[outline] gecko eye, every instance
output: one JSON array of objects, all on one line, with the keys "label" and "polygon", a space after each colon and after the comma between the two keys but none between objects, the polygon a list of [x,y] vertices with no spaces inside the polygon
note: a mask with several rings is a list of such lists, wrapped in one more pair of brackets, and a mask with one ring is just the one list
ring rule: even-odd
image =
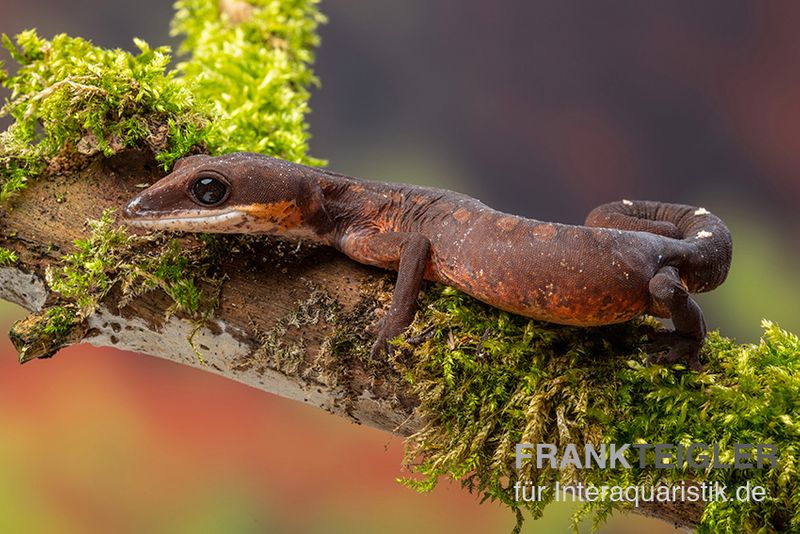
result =
[{"label": "gecko eye", "polygon": [[205,206],[213,206],[219,204],[227,198],[229,189],[228,184],[215,177],[207,176],[202,176],[193,182],[190,189],[193,197],[196,202]]}]

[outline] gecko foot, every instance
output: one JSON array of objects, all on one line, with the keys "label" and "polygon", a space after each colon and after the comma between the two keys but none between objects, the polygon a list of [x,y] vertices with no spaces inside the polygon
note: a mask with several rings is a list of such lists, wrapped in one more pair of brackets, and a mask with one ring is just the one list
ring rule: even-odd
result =
[{"label": "gecko foot", "polygon": [[648,355],[646,361],[648,365],[655,364],[670,365],[676,363],[683,363],[690,369],[696,371],[702,371],[703,367],[700,361],[699,354],[703,344],[703,340],[689,338],[672,331],[657,331],[648,335],[651,341],[643,347]]}]

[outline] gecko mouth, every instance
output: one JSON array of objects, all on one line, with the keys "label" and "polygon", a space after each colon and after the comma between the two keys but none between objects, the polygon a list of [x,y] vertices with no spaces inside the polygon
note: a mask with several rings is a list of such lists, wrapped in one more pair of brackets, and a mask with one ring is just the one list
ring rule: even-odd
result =
[{"label": "gecko mouth", "polygon": [[125,221],[128,225],[145,228],[150,228],[167,230],[211,232],[237,232],[236,227],[247,221],[247,214],[239,210],[189,210],[177,213],[155,212],[151,214],[143,213],[132,213],[126,208],[125,213]]}]

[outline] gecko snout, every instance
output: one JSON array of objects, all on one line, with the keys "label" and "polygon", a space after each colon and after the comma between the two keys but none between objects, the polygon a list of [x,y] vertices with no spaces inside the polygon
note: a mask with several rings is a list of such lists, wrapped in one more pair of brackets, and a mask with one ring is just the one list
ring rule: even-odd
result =
[{"label": "gecko snout", "polygon": [[148,191],[144,191],[129,201],[122,210],[122,219],[129,224],[135,224],[144,220],[149,219],[158,214],[159,210],[155,206],[152,198]]},{"label": "gecko snout", "polygon": [[124,219],[131,219],[135,218],[139,210],[138,206],[139,202],[138,196],[127,203],[123,209],[122,213]]}]

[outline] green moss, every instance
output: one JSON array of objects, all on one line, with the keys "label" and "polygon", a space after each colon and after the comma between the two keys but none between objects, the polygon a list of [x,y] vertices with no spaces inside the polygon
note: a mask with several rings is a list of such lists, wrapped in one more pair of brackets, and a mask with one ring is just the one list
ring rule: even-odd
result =
[{"label": "green moss", "polygon": [[148,289],[158,287],[164,290],[173,300],[175,311],[179,311],[194,317],[200,312],[203,293],[200,286],[193,276],[198,270],[198,263],[185,253],[177,240],[168,240],[162,249],[152,257],[142,259],[138,265],[133,268],[136,275],[144,279],[144,287]]},{"label": "green moss", "polygon": [[[700,373],[688,372],[682,367],[644,366],[640,348],[644,332],[642,323],[587,329],[539,323],[495,310],[449,288],[434,290],[412,335],[433,327],[433,334],[421,346],[409,348],[411,365],[399,368],[421,401],[419,410],[427,425],[408,440],[407,461],[417,475],[403,482],[420,491],[432,490],[440,476],[460,480],[465,487],[489,499],[502,501],[516,511],[524,509],[537,518],[553,496],[531,504],[514,501],[513,484],[519,480],[552,487],[555,482],[568,483],[576,480],[576,471],[540,469],[529,463],[519,472],[514,467],[516,443],[590,444],[613,443],[710,443],[729,451],[735,443],[770,443],[778,446],[779,467],[773,469],[753,470],[711,469],[699,472],[685,467],[673,469],[581,470],[582,482],[597,485],[651,485],[660,482],[674,485],[688,479],[718,481],[731,487],[747,481],[768,488],[769,502],[713,504],[707,508],[698,532],[756,531],[761,528],[800,529],[800,490],[797,471],[800,407],[800,343],[797,337],[766,321],[760,345],[739,345],[713,331],[703,351],[706,370]],[[602,502],[587,505],[576,521],[587,512],[595,512],[595,521],[602,521],[620,503]]]},{"label": "green moss", "polygon": [[218,251],[216,247],[199,243],[191,248],[181,247],[179,241],[162,236],[154,237],[129,236],[124,229],[116,224],[113,210],[106,210],[99,221],[89,221],[90,234],[87,238],[74,241],[76,252],[65,255],[57,266],[48,269],[46,278],[51,288],[71,312],[75,324],[95,311],[96,307],[112,288],[119,287],[121,293],[119,305],[124,306],[132,299],[153,289],[162,289],[173,301],[173,306],[167,313],[179,312],[199,323],[209,318],[215,308],[223,276],[211,274]]},{"label": "green moss", "polygon": [[57,337],[61,337],[67,335],[71,330],[74,325],[73,316],[75,315],[66,308],[62,306],[57,306],[47,309],[46,314],[47,320],[43,326],[43,333],[50,336]]},{"label": "green moss", "polygon": [[101,153],[108,156],[130,147],[149,147],[166,167],[200,141],[208,121],[205,109],[197,103],[191,92],[175,80],[175,74],[166,70],[171,58],[167,47],[152,48],[139,39],[135,41],[139,54],[102,49],[85,40],[61,34],[50,40],[40,38],[34,30],[19,33],[14,42],[4,34],[2,43],[19,65],[16,75],[3,75],[2,83],[12,91],[12,96],[1,112],[14,118],[14,122],[0,137],[0,203],[4,203],[23,190],[28,180],[39,175],[56,155],[77,152],[86,155]]},{"label": "green moss", "polygon": [[18,261],[18,257],[16,253],[12,251],[2,247],[0,247],[0,267],[12,265]]},{"label": "green moss", "polygon": [[45,274],[51,289],[59,294],[63,298],[76,303],[79,315],[85,317],[93,312],[97,304],[106,294],[124,271],[123,259],[129,251],[132,243],[125,231],[114,224],[113,210],[106,210],[99,221],[89,221],[91,232],[88,238],[74,241],[76,251],[63,257],[61,265],[56,268],[49,268]]},{"label": "green moss", "polygon": [[220,12],[221,3],[215,0],[179,0],[173,26],[173,34],[185,36],[181,49],[191,57],[177,66],[195,96],[212,102],[214,119],[206,139],[211,153],[224,153],[234,151],[250,151],[268,154],[307,164],[322,164],[321,160],[310,158],[306,155],[309,135],[305,117],[308,112],[309,85],[318,83],[310,67],[313,60],[313,49],[318,45],[317,26],[325,20],[316,7],[318,0],[253,0],[249,2],[226,2],[240,9],[241,20],[232,20],[229,14]]}]

